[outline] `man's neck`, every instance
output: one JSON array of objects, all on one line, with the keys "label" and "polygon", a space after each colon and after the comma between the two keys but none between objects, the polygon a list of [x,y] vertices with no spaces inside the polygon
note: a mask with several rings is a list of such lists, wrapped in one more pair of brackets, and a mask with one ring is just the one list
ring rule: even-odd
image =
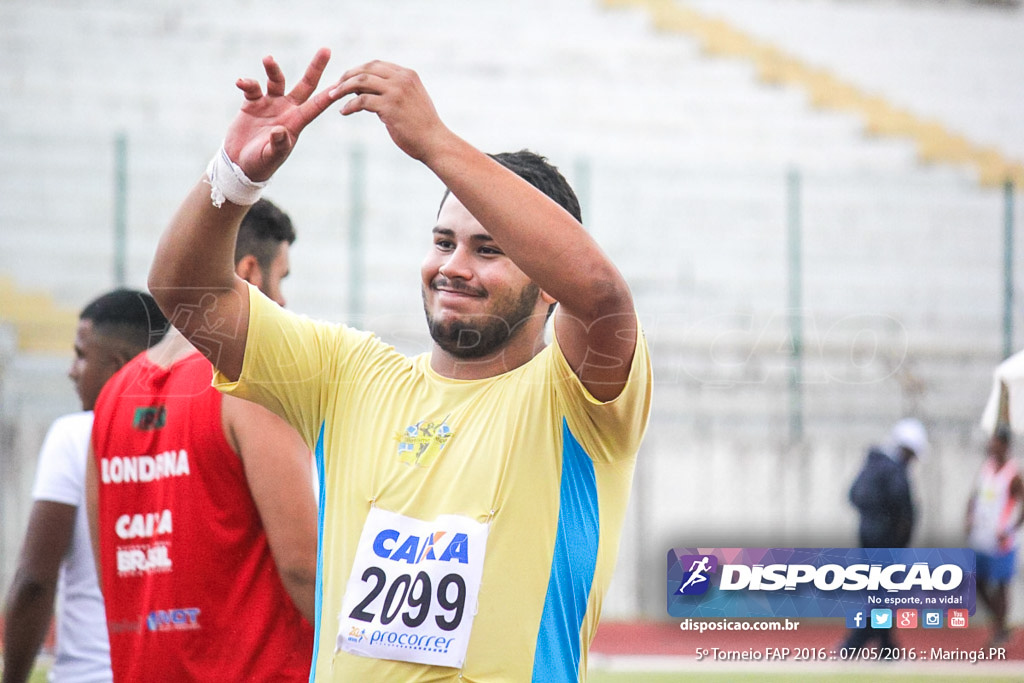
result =
[{"label": "man's neck", "polygon": [[161,341],[146,351],[148,360],[159,367],[168,368],[180,360],[198,351],[176,328],[172,326]]},{"label": "man's neck", "polygon": [[546,345],[541,332],[529,345],[522,342],[530,338],[522,334],[523,340],[515,338],[496,352],[483,357],[466,359],[454,355],[444,350],[436,342],[432,347],[429,366],[438,374],[449,379],[462,380],[473,380],[484,379],[504,374],[524,365],[539,353]]}]

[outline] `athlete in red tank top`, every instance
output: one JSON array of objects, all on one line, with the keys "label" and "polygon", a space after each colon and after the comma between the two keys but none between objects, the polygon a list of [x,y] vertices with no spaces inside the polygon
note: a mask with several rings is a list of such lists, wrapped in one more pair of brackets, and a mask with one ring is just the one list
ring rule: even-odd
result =
[{"label": "athlete in red tank top", "polygon": [[197,681],[308,680],[314,634],[284,587],[247,479],[243,461],[229,443],[222,420],[222,395],[210,386],[211,364],[196,352],[163,368],[142,354],[111,379],[96,405],[96,426],[93,436],[98,492],[97,518],[102,588],[105,598],[115,681]]}]

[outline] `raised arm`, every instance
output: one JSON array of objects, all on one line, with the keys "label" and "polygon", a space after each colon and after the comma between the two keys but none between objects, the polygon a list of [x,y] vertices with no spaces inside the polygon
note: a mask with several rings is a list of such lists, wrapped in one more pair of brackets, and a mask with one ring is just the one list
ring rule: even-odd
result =
[{"label": "raised arm", "polygon": [[524,180],[454,134],[442,122],[415,72],[385,62],[372,62],[346,72],[331,95],[337,97],[356,95],[344,104],[342,114],[368,111],[376,113],[399,148],[431,169],[490,234],[508,256],[531,280],[560,303],[554,320],[559,343],[571,367],[591,393],[598,399],[609,400],[617,396],[625,385],[637,339],[637,325],[631,294],[623,277],[591,237],[571,215]]},{"label": "raised arm", "polygon": [[[331,55],[328,49],[319,49],[299,82],[286,95],[284,74],[272,56],[262,60],[267,76],[266,94],[255,79],[239,79],[235,85],[244,93],[244,103],[225,135],[223,152],[226,158],[211,166],[214,183],[207,174],[191,190],[161,238],[149,275],[149,288],[170,321],[229,378],[237,379],[241,370],[248,324],[248,291],[244,282],[234,274],[233,258],[238,228],[249,206],[231,201],[238,193],[221,194],[224,187],[234,185],[246,188],[267,181],[289,156],[302,130],[337,98],[326,90],[314,94]],[[237,173],[243,173],[245,180],[238,180]]]},{"label": "raised arm", "polygon": [[239,398],[224,395],[222,412],[226,435],[241,457],[250,491],[259,513],[278,572],[288,593],[299,610],[312,625],[315,618],[315,589],[317,554],[317,510],[313,492],[309,450],[296,432],[280,418],[259,405]]}]

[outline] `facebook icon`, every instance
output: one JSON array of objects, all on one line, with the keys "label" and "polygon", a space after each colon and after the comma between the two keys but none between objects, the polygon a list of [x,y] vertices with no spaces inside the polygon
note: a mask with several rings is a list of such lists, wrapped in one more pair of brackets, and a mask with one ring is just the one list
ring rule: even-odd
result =
[{"label": "facebook icon", "polygon": [[866,628],[867,620],[865,610],[861,609],[859,610],[849,611],[846,615],[846,627],[850,629],[861,629]]}]

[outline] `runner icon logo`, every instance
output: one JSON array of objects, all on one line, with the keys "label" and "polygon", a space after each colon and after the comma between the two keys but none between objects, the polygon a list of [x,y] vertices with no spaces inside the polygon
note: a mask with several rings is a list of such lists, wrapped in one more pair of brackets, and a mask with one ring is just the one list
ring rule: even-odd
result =
[{"label": "runner icon logo", "polygon": [[714,555],[692,555],[679,557],[680,567],[688,567],[682,582],[676,594],[681,595],[697,595],[704,594],[708,589],[710,585],[709,575],[717,571],[718,565],[718,558]]}]

